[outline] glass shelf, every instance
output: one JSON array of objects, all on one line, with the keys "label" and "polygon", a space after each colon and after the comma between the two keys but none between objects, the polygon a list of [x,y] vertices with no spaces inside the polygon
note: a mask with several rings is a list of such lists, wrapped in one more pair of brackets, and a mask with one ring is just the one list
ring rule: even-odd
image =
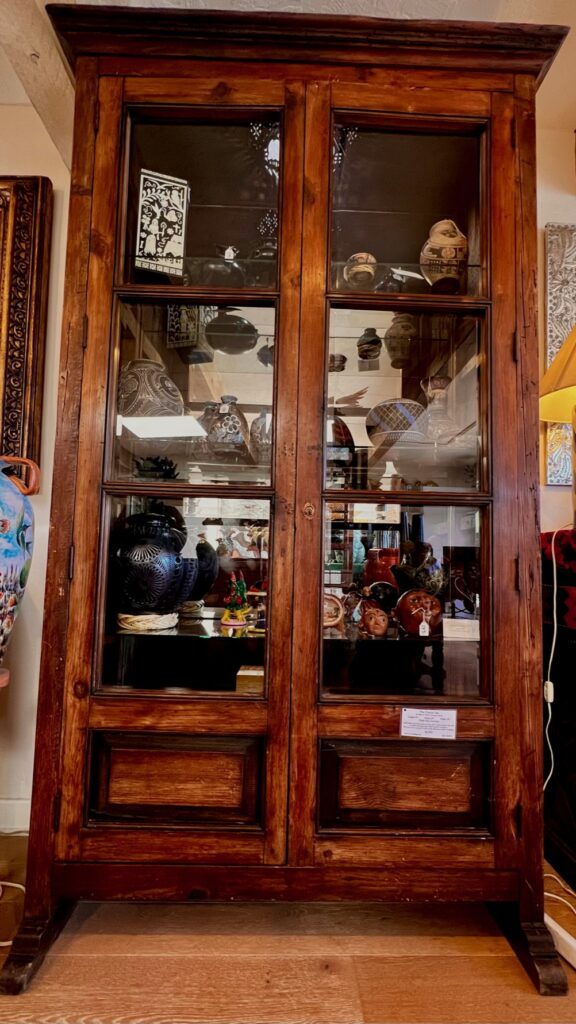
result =
[{"label": "glass shelf", "polygon": [[465,296],[476,297],[482,295],[482,266],[467,264],[465,269],[457,272],[448,267],[433,281],[425,277],[419,263],[408,263],[399,261],[379,262],[374,258],[373,262],[365,263],[366,271],[360,273],[347,261],[333,261],[331,268],[331,287],[336,292],[352,292],[360,294],[415,294],[449,296]]}]

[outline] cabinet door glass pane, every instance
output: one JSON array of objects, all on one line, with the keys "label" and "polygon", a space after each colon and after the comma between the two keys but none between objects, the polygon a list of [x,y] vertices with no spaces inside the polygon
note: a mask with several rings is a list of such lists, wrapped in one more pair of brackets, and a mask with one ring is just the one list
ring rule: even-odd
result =
[{"label": "cabinet door glass pane", "polygon": [[481,599],[480,510],[472,508],[403,506],[329,502],[326,507],[324,583],[322,693],[327,696],[381,695],[477,698],[480,692],[480,605]]},{"label": "cabinet door glass pane", "polygon": [[108,553],[108,581],[102,613],[103,637],[101,677],[103,688],[151,690],[175,693],[223,692],[240,696],[262,696],[265,691],[269,531],[269,501],[211,498],[156,498],[128,495],[109,498],[110,526]]},{"label": "cabinet door glass pane", "polygon": [[132,282],[238,290],[245,288],[274,289],[277,280],[278,192],[280,161],[280,122],[277,115],[257,115],[243,122],[201,123],[133,122],[130,148],[125,279]]},{"label": "cabinet door glass pane", "polygon": [[326,487],[389,490],[425,490],[472,491],[480,489],[480,319],[474,315],[402,311],[335,308],[331,310],[327,386],[328,393],[326,431]]},{"label": "cabinet door glass pane", "polygon": [[481,289],[479,212],[480,142],[479,135],[395,132],[376,128],[361,128],[345,120],[335,124],[333,142],[332,225],[332,289],[345,291],[479,294]]},{"label": "cabinet door glass pane", "polygon": [[266,484],[271,483],[273,376],[275,313],[274,307],[231,307],[149,301],[119,303],[120,360],[113,451],[112,479],[169,480],[201,484],[227,482]]}]

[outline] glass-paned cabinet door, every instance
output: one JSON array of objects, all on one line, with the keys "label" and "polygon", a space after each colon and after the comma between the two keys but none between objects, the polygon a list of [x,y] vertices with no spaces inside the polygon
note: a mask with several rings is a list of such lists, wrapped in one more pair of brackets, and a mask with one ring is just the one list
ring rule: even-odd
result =
[{"label": "glass-paned cabinet door", "polygon": [[480,206],[481,184],[481,136],[475,130],[407,131],[358,124],[350,115],[337,115],[333,128],[331,254],[330,289],[348,292],[478,295],[484,292]]},{"label": "glass-paned cabinet door", "polygon": [[273,424],[275,310],[273,305],[234,307],[154,300],[127,300],[119,303],[118,322],[120,353],[113,431],[111,478],[116,480],[167,481],[195,484],[235,483],[266,485],[271,483]]},{"label": "glass-paned cabinet door", "polygon": [[277,280],[278,208],[281,140],[279,115],[266,113],[211,115],[211,120],[193,122],[190,110],[183,108],[169,116],[134,114],[131,122],[124,277],[126,282],[196,287],[200,289],[275,289]]},{"label": "glass-paned cabinet door", "polygon": [[325,484],[330,489],[350,488],[389,491],[408,490],[461,492],[482,490],[486,486],[482,420],[484,379],[481,375],[483,322],[480,316],[468,313],[413,309],[357,309],[338,306],[330,311],[327,380]]},{"label": "glass-paned cabinet door", "polygon": [[186,695],[218,693],[241,697],[264,697],[266,690],[266,667],[268,626],[268,556],[270,545],[270,501],[213,497],[177,497],[167,494],[160,498],[127,493],[106,498],[105,525],[108,538],[104,556],[105,583],[102,589],[100,613],[100,656],[96,672],[97,688],[113,692],[150,691]]},{"label": "glass-paned cabinet door", "polygon": [[488,589],[481,547],[487,524],[481,508],[338,502],[329,501],[325,508],[323,615],[323,645],[321,692],[323,697],[400,697],[474,699],[486,696],[481,655]]}]

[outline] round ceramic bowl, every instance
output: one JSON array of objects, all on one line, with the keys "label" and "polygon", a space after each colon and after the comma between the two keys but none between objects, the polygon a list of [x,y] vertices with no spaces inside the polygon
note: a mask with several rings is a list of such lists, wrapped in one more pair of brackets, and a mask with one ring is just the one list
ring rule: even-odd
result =
[{"label": "round ceramic bowl", "polygon": [[378,447],[383,444],[390,446],[398,443],[403,444],[424,442],[426,438],[425,431],[425,408],[420,403],[409,399],[396,398],[385,400],[370,410],[366,419],[366,428],[369,439],[374,446]]}]

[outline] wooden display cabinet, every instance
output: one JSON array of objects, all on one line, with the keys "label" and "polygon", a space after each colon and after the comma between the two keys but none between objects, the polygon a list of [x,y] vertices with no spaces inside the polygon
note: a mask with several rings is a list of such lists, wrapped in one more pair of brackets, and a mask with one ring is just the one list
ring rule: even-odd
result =
[{"label": "wooden display cabinet", "polygon": [[[563,993],[567,984],[543,922],[540,618],[538,575],[537,355],[535,285],[534,92],[566,32],[560,27],[81,7],[47,8],[78,82],[55,477],[25,918],[2,976],[3,992],[22,991],[75,900],[84,899],[469,900],[500,905],[524,962],[542,994]],[[420,257],[433,225],[446,237],[433,266]]]}]

